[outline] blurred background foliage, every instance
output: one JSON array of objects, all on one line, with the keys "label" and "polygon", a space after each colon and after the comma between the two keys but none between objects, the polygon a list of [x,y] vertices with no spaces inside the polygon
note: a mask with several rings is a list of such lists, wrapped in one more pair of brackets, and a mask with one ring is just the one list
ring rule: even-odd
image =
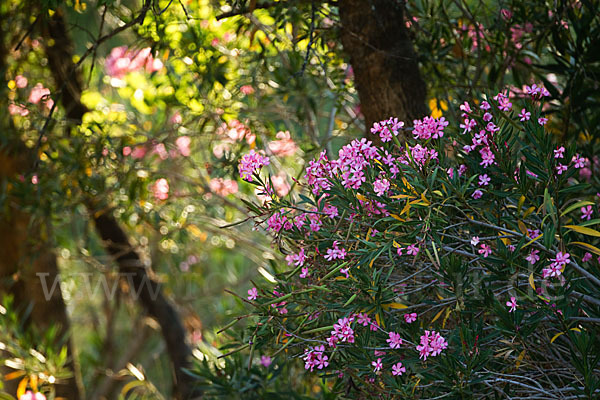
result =
[{"label": "blurred background foliage", "polygon": [[[298,373],[303,367],[284,361],[283,354],[260,363],[269,350],[239,351],[226,358],[216,358],[235,349],[227,344],[245,337],[244,320],[225,333],[216,334],[223,326],[249,312],[243,298],[253,281],[268,280],[287,267],[264,233],[249,224],[235,224],[249,217],[244,201],[255,198],[254,186],[238,179],[237,159],[252,148],[273,156],[267,171],[279,182],[275,190],[298,192],[295,182],[307,162],[323,149],[335,154],[340,146],[365,131],[352,69],[342,47],[337,2],[302,1],[124,0],[48,0],[40,1],[8,0],[0,3],[2,54],[0,88],[2,183],[0,203],[6,215],[23,212],[49,229],[42,242],[57,257],[61,278],[60,286],[68,314],[86,398],[170,398],[174,383],[159,325],[136,303],[133,288],[121,279],[92,223],[94,213],[109,210],[121,225],[144,263],[152,268],[152,276],[178,310],[196,360],[191,372],[207,396],[231,398],[336,398],[338,389]],[[457,115],[457,100],[478,91],[542,81],[552,94],[550,129],[563,140],[576,141],[590,162],[588,179],[595,179],[598,114],[600,58],[598,1],[548,2],[550,1],[406,1],[404,22],[414,46],[428,91],[426,103],[433,114]],[[52,330],[35,330],[21,323],[31,310],[6,298],[1,302],[0,337],[4,359],[12,360],[4,380],[18,383],[21,395],[26,388],[42,391],[52,399],[55,381],[72,373],[66,363],[65,338]],[[80,123],[73,120],[63,102],[76,81],[80,81],[80,102],[86,111]],[[73,48],[57,46],[50,21],[60,15]],[[67,80],[57,82],[48,51],[62,49]],[[19,277],[2,274],[4,288]],[[31,91],[37,87],[37,102]]]}]

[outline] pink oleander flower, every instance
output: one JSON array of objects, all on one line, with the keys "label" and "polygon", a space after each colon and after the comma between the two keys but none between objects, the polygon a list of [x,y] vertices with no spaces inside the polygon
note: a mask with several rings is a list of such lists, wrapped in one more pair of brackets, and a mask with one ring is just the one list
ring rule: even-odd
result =
[{"label": "pink oleander flower", "polygon": [[520,120],[521,122],[530,120],[531,115],[532,114],[525,109],[524,107],[521,111],[520,115],[519,113]]},{"label": "pink oleander flower", "polygon": [[34,393],[31,391],[27,391],[27,392],[19,397],[19,400],[46,400],[46,396],[39,392]]},{"label": "pink oleander flower", "polygon": [[400,361],[392,366],[392,375],[397,376],[401,376],[406,370],[402,363]]},{"label": "pink oleander flower", "polygon": [[470,242],[473,246],[477,246],[479,244],[480,240],[478,236],[473,236],[475,237],[472,237]]},{"label": "pink oleander flower", "polygon": [[161,178],[157,180],[156,180],[154,184],[152,186],[152,191],[155,198],[159,200],[164,200],[168,199],[169,195],[169,186],[168,182],[165,178]]},{"label": "pink oleander flower", "polygon": [[262,365],[263,366],[267,368],[272,364],[272,358],[268,356],[262,355],[260,361]]},{"label": "pink oleander flower", "polygon": [[417,313],[408,313],[404,315],[405,322],[409,324],[416,321],[418,316]]},{"label": "pink oleander flower", "polygon": [[587,262],[592,259],[592,254],[588,252],[586,252],[583,257],[582,260],[583,263]]},{"label": "pink oleander flower", "polygon": [[416,349],[420,354],[420,359],[426,360],[430,356],[436,356],[440,354],[443,350],[447,348],[448,344],[446,340],[438,333],[435,331],[425,331],[425,334],[420,337],[420,345],[417,346]]},{"label": "pink oleander flower", "polygon": [[[443,137],[445,127],[449,125],[449,121],[446,121],[444,117],[438,118],[434,118],[429,116],[425,116],[422,120],[414,120],[413,123],[414,127],[413,130],[413,134],[415,139],[426,140],[431,138],[435,139]],[[475,121],[469,123],[474,125]]]},{"label": "pink oleander flower", "polygon": [[390,348],[395,349],[400,348],[403,342],[400,336],[400,334],[393,332],[389,332],[389,338],[385,341],[389,344]]},{"label": "pink oleander flower", "polygon": [[574,168],[579,169],[584,168],[586,163],[586,159],[580,156],[578,152],[577,154],[576,154],[572,157],[572,161],[574,164]]},{"label": "pink oleander flower", "polygon": [[333,219],[339,215],[338,208],[332,205],[325,205],[323,208],[323,212],[331,219]]},{"label": "pink oleander flower", "polygon": [[583,219],[590,220],[593,214],[593,210],[591,205],[587,205],[589,206],[580,207],[582,208],[580,209],[582,213],[581,219]]},{"label": "pink oleander flower", "polygon": [[384,195],[387,190],[388,190],[390,186],[390,182],[386,179],[379,179],[374,182],[374,190],[377,195],[380,196]]},{"label": "pink oleander flower", "polygon": [[308,267],[304,267],[301,269],[301,273],[299,275],[300,278],[307,278],[309,275],[309,271]]},{"label": "pink oleander flower", "polygon": [[239,165],[240,177],[245,180],[251,182],[253,181],[252,174],[260,170],[264,166],[269,165],[270,161],[269,158],[258,153],[251,149],[249,153],[244,155],[240,160]]},{"label": "pink oleander flower", "polygon": [[333,243],[333,247],[328,249],[327,248],[326,254],[324,257],[326,260],[331,261],[337,259],[344,259],[346,255],[346,250],[342,247],[343,248],[338,247],[339,243],[339,241],[334,241]]},{"label": "pink oleander flower", "polygon": [[286,256],[286,260],[289,266],[293,265],[297,267],[299,266],[303,266],[307,258],[305,254],[305,249],[301,248],[298,254],[290,254]]},{"label": "pink oleander flower", "polygon": [[533,265],[538,261],[539,261],[540,257],[537,255],[541,252],[540,251],[535,249],[536,250],[532,250],[529,255],[525,258],[527,261]]},{"label": "pink oleander flower", "polygon": [[371,322],[371,319],[367,314],[361,313],[360,312],[357,316],[356,320],[358,324],[365,326],[369,326]]},{"label": "pink oleander flower", "polygon": [[248,295],[247,299],[251,301],[252,301],[256,300],[258,295],[258,291],[256,287],[253,287],[247,291]]},{"label": "pink oleander flower", "polygon": [[382,362],[381,358],[376,359],[378,360],[372,362],[371,364],[374,368],[374,372],[379,372],[382,368]]},{"label": "pink oleander flower", "polygon": [[238,192],[238,184],[236,181],[229,179],[218,178],[214,178],[209,181],[209,187],[212,192],[220,196],[227,196],[231,194],[234,194]]},{"label": "pink oleander flower", "polygon": [[387,142],[391,140],[393,136],[397,136],[399,132],[404,126],[404,122],[400,121],[396,118],[389,118],[388,120],[384,120],[374,123],[372,128],[370,130],[372,134],[378,134],[380,137],[382,142]]},{"label": "pink oleander flower", "polygon": [[562,146],[559,147],[558,146],[556,150],[554,150],[554,157],[555,159],[564,158],[564,156],[565,148]]},{"label": "pink oleander flower", "polygon": [[495,156],[489,147],[485,147],[480,150],[480,154],[482,158],[482,162],[479,164],[481,165],[485,168],[495,163]]},{"label": "pink oleander flower", "polygon": [[490,184],[491,178],[486,174],[482,174],[484,175],[479,176],[479,186],[486,186]]},{"label": "pink oleander flower", "polygon": [[515,297],[511,297],[509,302],[508,300],[506,303],[507,308],[508,307],[510,307],[509,312],[509,313],[515,311],[517,306],[516,302],[516,298]]},{"label": "pink oleander flower", "polygon": [[482,101],[481,106],[480,104],[480,109],[484,110],[485,111],[489,110],[491,108],[490,104],[486,101]]},{"label": "pink oleander flower", "polygon": [[549,268],[544,268],[542,272],[544,278],[553,277],[557,277],[561,276],[563,270],[566,265],[570,263],[570,254],[566,253],[558,252],[555,258],[550,260],[553,262],[550,264]]},{"label": "pink oleander flower", "polygon": [[191,138],[188,136],[181,136],[176,139],[175,143],[180,154],[185,157],[189,156],[191,153],[190,146],[191,142]]},{"label": "pink oleander flower", "polygon": [[539,117],[541,118],[538,118],[538,124],[543,126],[548,122],[548,118],[543,117]]},{"label": "pink oleander flower", "polygon": [[298,151],[298,147],[294,141],[291,137],[290,131],[281,131],[276,134],[276,138],[279,140],[269,142],[268,145],[269,148],[272,153],[278,156],[290,156],[294,155]]},{"label": "pink oleander flower", "polygon": [[474,199],[478,199],[482,197],[483,193],[480,189],[476,189],[473,193],[472,196]]},{"label": "pink oleander flower", "polygon": [[419,252],[419,247],[414,244],[410,244],[412,245],[407,246],[406,250],[408,255],[414,255],[416,256]]},{"label": "pink oleander flower", "polygon": [[568,170],[568,166],[567,165],[559,164],[556,168],[557,174],[560,175],[561,175]]},{"label": "pink oleander flower", "polygon": [[313,348],[306,349],[303,358],[305,362],[305,369],[308,370],[313,371],[315,367],[322,369],[326,368],[329,364],[328,360],[328,356],[324,354],[325,348],[322,344]]},{"label": "pink oleander flower", "polygon": [[486,258],[492,253],[492,250],[490,246],[484,243],[485,244],[481,244],[481,249],[478,250],[478,253],[482,255],[485,259]]},{"label": "pink oleander flower", "polygon": [[471,131],[475,126],[476,128],[477,122],[473,119],[465,118],[463,123],[460,124],[460,128],[463,129],[462,134],[466,134],[467,132],[471,132]]}]

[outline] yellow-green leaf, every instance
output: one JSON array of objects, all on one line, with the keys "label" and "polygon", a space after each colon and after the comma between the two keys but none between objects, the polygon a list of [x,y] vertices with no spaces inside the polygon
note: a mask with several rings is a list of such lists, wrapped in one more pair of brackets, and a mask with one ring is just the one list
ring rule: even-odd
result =
[{"label": "yellow-green leaf", "polygon": [[582,242],[572,242],[569,244],[576,245],[577,245],[586,249],[600,256],[600,249],[592,245]]},{"label": "yellow-green leaf", "polygon": [[565,225],[565,227],[570,229],[578,233],[579,233],[590,236],[600,237],[600,232],[596,230],[589,228],[581,226],[573,225]]},{"label": "yellow-green leaf", "polygon": [[536,287],[534,281],[534,276],[532,272],[529,277],[529,283],[531,287],[535,290],[536,290]]},{"label": "yellow-green leaf", "polygon": [[560,336],[564,334],[564,332],[560,332],[558,333],[552,337],[552,338],[550,342],[551,343],[552,343]]}]

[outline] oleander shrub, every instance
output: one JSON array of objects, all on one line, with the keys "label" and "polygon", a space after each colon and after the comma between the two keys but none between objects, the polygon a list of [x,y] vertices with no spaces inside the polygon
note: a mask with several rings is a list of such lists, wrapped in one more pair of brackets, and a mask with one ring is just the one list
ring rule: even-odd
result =
[{"label": "oleander shrub", "polygon": [[281,198],[273,191],[270,177],[260,171],[270,158],[254,151],[240,159],[240,176],[258,187],[267,200],[249,205],[256,225],[266,228],[289,264],[274,277],[275,284],[251,289],[246,299],[255,313],[236,350],[250,348],[251,356],[266,355],[281,363],[303,363],[308,375],[321,377],[331,391],[346,398],[597,398],[600,392],[600,343],[598,338],[600,273],[599,266],[598,196],[589,183],[581,183],[580,172],[587,162],[573,147],[557,144],[545,130],[544,101],[549,92],[542,86],[482,95],[459,106],[460,121],[429,117],[407,124],[394,118],[376,123],[370,130],[376,142],[365,138],[352,141],[333,156],[325,151],[307,165],[303,177],[296,182],[303,190]]}]

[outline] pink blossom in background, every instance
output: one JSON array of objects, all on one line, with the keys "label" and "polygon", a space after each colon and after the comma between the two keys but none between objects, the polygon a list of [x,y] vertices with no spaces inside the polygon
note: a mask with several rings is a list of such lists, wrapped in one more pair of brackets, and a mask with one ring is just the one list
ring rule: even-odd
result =
[{"label": "pink blossom in background", "polygon": [[29,114],[29,110],[21,104],[16,104],[12,103],[8,105],[8,110],[11,115],[15,115],[26,116]]},{"label": "pink blossom in background", "polygon": [[260,361],[262,366],[266,367],[267,369],[272,363],[272,358],[268,356],[266,356],[262,355]]},{"label": "pink blossom in background", "polygon": [[44,394],[38,392],[34,393],[31,391],[27,391],[27,392],[19,397],[19,400],[46,400],[46,398]]},{"label": "pink blossom in background", "polygon": [[155,72],[163,68],[163,64],[160,59],[156,59],[152,56],[150,47],[145,48],[138,50],[129,50],[127,46],[120,46],[112,49],[105,62],[105,68],[108,75],[117,78],[122,78],[128,73],[137,71],[144,69],[149,73]]},{"label": "pink blossom in background", "polygon": [[152,189],[154,197],[159,200],[164,200],[168,199],[169,195],[169,186],[168,181],[164,178],[160,178],[152,185]]},{"label": "pink blossom in background", "polygon": [[156,153],[159,157],[162,160],[166,160],[169,156],[168,151],[167,153],[166,146],[162,143],[160,143],[153,146],[153,148],[152,153]]},{"label": "pink blossom in background", "polygon": [[181,124],[183,121],[183,119],[179,111],[176,111],[171,117],[169,121],[170,123],[175,124]]},{"label": "pink blossom in background", "polygon": [[418,316],[417,313],[408,313],[404,315],[405,322],[409,324],[416,321]]},{"label": "pink blossom in background", "polygon": [[225,121],[216,131],[217,136],[221,137],[226,143],[234,143],[246,139],[247,144],[251,144],[255,142],[256,136],[250,132],[250,128],[243,123],[236,119],[232,120],[227,123]]},{"label": "pink blossom in background", "polygon": [[392,375],[395,376],[401,376],[406,370],[401,361],[392,366]]},{"label": "pink blossom in background", "polygon": [[502,17],[505,21],[509,21],[512,18],[513,14],[511,10],[507,9],[502,9],[501,8],[500,13]]},{"label": "pink blossom in background", "polygon": [[178,149],[182,156],[186,157],[190,155],[191,153],[190,146],[191,142],[191,138],[188,136],[181,136],[176,139],[175,143]]},{"label": "pink blossom in background", "polygon": [[144,157],[146,155],[147,151],[146,147],[144,146],[136,146],[131,153],[131,157],[135,159],[140,159]]},{"label": "pink blossom in background", "polygon": [[287,195],[290,191],[291,187],[287,180],[287,175],[284,171],[280,171],[277,175],[272,176],[271,179],[274,189],[276,193],[279,197],[283,197]]},{"label": "pink blossom in background", "polygon": [[16,86],[19,88],[24,88],[27,86],[28,82],[27,78],[21,75],[18,75],[14,78]]},{"label": "pink blossom in background", "polygon": [[254,93],[255,91],[253,87],[249,85],[244,85],[240,87],[240,91],[245,95],[249,95]]},{"label": "pink blossom in background", "polygon": [[40,182],[39,181],[37,174],[34,174],[31,179],[32,184],[36,185]]},{"label": "pink blossom in background", "polygon": [[511,297],[510,299],[511,300],[506,302],[506,306],[510,308],[509,311],[509,312],[513,312],[515,311],[517,306],[516,302],[516,298],[515,297]]},{"label": "pink blossom in background", "polygon": [[588,252],[586,252],[583,257],[582,260],[583,263],[587,262],[592,259],[592,254]]},{"label": "pink blossom in background", "polygon": [[130,155],[132,151],[131,147],[127,146],[125,146],[122,151],[123,156],[125,156],[126,157]]},{"label": "pink blossom in background", "polygon": [[538,121],[539,125],[545,125],[548,121],[548,119],[543,117],[540,117],[539,119],[538,117]]},{"label": "pink blossom in background", "polygon": [[46,106],[49,110],[53,105],[54,104],[53,100],[49,98],[50,94],[50,90],[44,87],[41,83],[38,83],[31,89],[28,101],[34,104],[38,104],[42,100],[44,101]]},{"label": "pink blossom in background", "polygon": [[564,158],[564,156],[565,148],[562,146],[559,147],[558,146],[556,150],[554,150],[554,157],[555,159]]},{"label": "pink blossom in background", "polygon": [[298,151],[298,147],[295,142],[291,139],[291,135],[289,131],[281,131],[276,134],[277,140],[269,142],[268,145],[269,150],[274,154],[278,156],[292,156]]},{"label": "pink blossom in background", "polygon": [[212,192],[220,196],[227,196],[231,194],[234,194],[238,192],[238,185],[235,180],[219,178],[212,178],[209,183],[209,187]]},{"label": "pink blossom in background", "polygon": [[249,294],[248,295],[247,299],[251,301],[252,301],[256,300],[258,295],[258,291],[256,287],[249,289],[247,293]]},{"label": "pink blossom in background", "polygon": [[406,250],[408,255],[412,255],[416,256],[419,252],[419,247],[414,244],[410,244],[412,245],[407,246]]},{"label": "pink blossom in background", "polygon": [[470,242],[473,246],[477,246],[479,244],[480,240],[478,236],[473,236],[475,237],[472,237]]}]

